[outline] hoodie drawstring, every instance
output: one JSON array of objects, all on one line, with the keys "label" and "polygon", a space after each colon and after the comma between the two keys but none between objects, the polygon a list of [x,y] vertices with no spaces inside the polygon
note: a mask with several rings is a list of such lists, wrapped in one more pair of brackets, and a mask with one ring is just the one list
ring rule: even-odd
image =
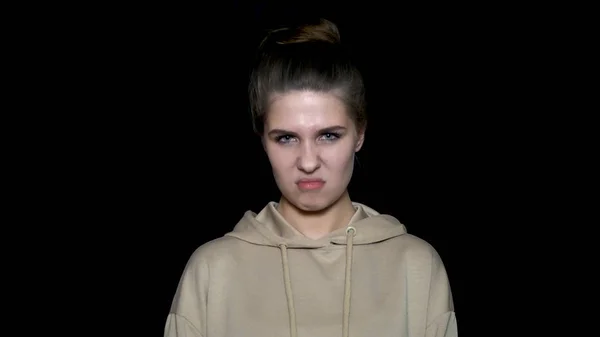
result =
[{"label": "hoodie drawstring", "polygon": [[[342,337],[349,337],[349,332],[350,307],[351,301],[351,286],[352,268],[353,246],[353,239],[356,234],[356,229],[350,226],[346,230],[346,254],[345,277],[344,293],[343,312],[343,316]],[[284,243],[279,245],[281,251],[283,267],[285,288],[290,322],[290,337],[297,337],[297,331],[296,316],[290,277],[287,247]]]},{"label": "hoodie drawstring", "polygon": [[280,244],[284,274],[285,291],[286,293],[288,308],[290,323],[290,337],[297,337],[297,330],[295,310],[293,299],[290,277],[288,259],[287,250],[287,246],[284,244]]},{"label": "hoodie drawstring", "polygon": [[353,227],[348,227],[346,231],[346,263],[345,278],[344,301],[343,328],[342,337],[348,337],[349,333],[349,326],[351,295],[351,286],[352,268],[353,246],[353,238],[356,233],[356,229]]}]

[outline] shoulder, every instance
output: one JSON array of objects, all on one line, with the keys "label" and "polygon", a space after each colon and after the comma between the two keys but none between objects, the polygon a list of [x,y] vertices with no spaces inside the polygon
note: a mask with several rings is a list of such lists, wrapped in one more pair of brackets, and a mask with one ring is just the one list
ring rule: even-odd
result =
[{"label": "shoulder", "polygon": [[189,293],[194,293],[198,291],[207,291],[206,287],[210,282],[211,276],[216,270],[215,266],[231,265],[235,265],[234,251],[233,247],[239,244],[236,239],[228,237],[221,237],[207,242],[201,245],[194,250],[189,257],[186,263],[180,278],[180,283],[177,292],[176,297],[181,297],[180,292]]},{"label": "shoulder", "polygon": [[416,254],[430,254],[436,251],[432,244],[420,237],[409,233],[404,233],[406,234],[394,238],[395,246],[399,249]]},{"label": "shoulder", "polygon": [[443,266],[442,260],[439,253],[433,245],[427,241],[417,236],[407,233],[391,240],[393,243],[394,250],[408,262],[427,265],[435,269]]},{"label": "shoulder", "polygon": [[231,258],[235,253],[242,242],[235,238],[227,236],[223,236],[204,243],[194,250],[190,256],[188,262],[188,266],[207,266],[214,263]]}]

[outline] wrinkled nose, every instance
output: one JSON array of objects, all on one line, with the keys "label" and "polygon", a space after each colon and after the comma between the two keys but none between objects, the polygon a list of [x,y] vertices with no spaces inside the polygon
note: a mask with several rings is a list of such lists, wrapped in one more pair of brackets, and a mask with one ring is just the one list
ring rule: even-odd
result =
[{"label": "wrinkled nose", "polygon": [[317,170],[320,166],[320,158],[317,149],[310,144],[306,144],[302,149],[297,160],[297,165],[300,170],[306,173],[311,173]]}]

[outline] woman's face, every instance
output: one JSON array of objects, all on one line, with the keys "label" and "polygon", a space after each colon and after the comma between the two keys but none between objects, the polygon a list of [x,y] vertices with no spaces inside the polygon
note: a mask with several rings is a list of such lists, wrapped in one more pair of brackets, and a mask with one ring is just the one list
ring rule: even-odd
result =
[{"label": "woman's face", "polygon": [[271,165],[276,183],[285,199],[300,209],[307,211],[316,211],[324,209],[338,200],[346,190],[353,172],[354,153],[360,150],[364,139],[364,132],[358,132],[354,123],[347,113],[345,105],[333,94],[307,91],[293,91],[289,93],[274,96],[267,112],[263,138],[264,147]]}]

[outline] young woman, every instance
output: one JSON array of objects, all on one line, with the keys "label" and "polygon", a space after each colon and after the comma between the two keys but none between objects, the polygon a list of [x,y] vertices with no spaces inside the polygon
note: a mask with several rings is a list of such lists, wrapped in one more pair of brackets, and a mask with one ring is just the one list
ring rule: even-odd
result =
[{"label": "young woman", "polygon": [[435,249],[425,241],[407,233],[404,226],[397,220],[351,200],[347,188],[353,172],[354,156],[364,143],[366,123],[363,81],[341,44],[337,27],[329,21],[321,20],[315,23],[273,31],[261,42],[258,61],[251,76],[250,94],[255,130],[260,136],[281,193],[279,202],[270,202],[258,214],[248,211],[231,232],[198,248],[192,255],[181,278],[165,328],[165,337],[334,337],[457,336],[457,328],[448,278],[443,264]]}]

